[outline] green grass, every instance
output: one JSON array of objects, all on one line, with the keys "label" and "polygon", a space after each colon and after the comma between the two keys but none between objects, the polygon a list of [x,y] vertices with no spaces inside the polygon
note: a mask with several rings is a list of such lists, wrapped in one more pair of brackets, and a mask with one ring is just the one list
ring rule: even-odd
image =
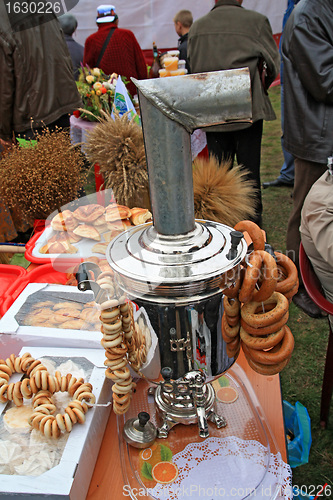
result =
[{"label": "green grass", "polygon": [[[291,303],[289,324],[295,338],[295,349],[289,365],[281,372],[282,397],[293,405],[297,401],[301,402],[308,410],[311,420],[312,442],[309,463],[293,469],[293,484],[300,486],[304,485],[308,490],[312,487],[315,496],[318,492],[318,486],[327,483],[331,486],[333,495],[333,413],[331,404],[331,422],[326,430],[321,429],[319,420],[321,388],[328,336],[328,326],[327,319],[312,319]],[[267,235],[267,240],[275,249],[283,252],[286,248],[286,232],[289,214],[292,207],[291,189],[286,187],[263,189],[263,226]],[[265,122],[262,147],[261,178],[262,182],[275,179],[279,174],[283,161],[280,139],[281,135],[280,114],[280,86],[270,89],[270,97],[278,119],[271,122]]]},{"label": "green grass", "polygon": [[[323,371],[328,337],[328,324],[326,319],[311,319],[291,303],[290,310],[290,318],[288,323],[295,338],[295,348],[290,364],[281,372],[282,398],[293,404],[299,400],[307,409],[311,418],[312,442],[309,463],[293,469],[293,485],[303,486],[308,490],[312,489],[314,496],[318,493],[318,486],[327,483],[333,488],[333,411],[331,411],[331,422],[327,430],[321,430],[319,422],[320,400]],[[266,232],[268,242],[277,250],[284,252],[286,248],[286,232],[289,214],[292,207],[291,188],[282,188],[263,189],[263,226]],[[280,139],[281,135],[280,112],[280,86],[270,89],[270,97],[278,119],[271,122],[265,122],[262,146],[261,178],[262,182],[275,179],[279,174],[283,161]],[[93,169],[89,174],[87,193],[95,191]]]}]

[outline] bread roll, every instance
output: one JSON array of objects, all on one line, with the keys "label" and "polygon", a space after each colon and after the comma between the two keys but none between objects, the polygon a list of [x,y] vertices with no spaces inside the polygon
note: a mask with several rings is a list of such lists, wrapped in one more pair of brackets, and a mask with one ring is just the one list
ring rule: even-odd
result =
[{"label": "bread roll", "polygon": [[139,225],[151,220],[152,218],[152,213],[147,209],[136,207],[135,207],[131,209],[131,213],[130,220],[133,225]]},{"label": "bread roll", "polygon": [[78,220],[86,223],[93,222],[104,214],[105,210],[106,209],[102,206],[97,204],[88,204],[90,205],[85,205],[77,208],[73,213],[73,216]]},{"label": "bread roll", "polygon": [[110,222],[129,218],[131,215],[131,210],[126,206],[120,205],[115,203],[110,205],[106,207],[106,221]]}]

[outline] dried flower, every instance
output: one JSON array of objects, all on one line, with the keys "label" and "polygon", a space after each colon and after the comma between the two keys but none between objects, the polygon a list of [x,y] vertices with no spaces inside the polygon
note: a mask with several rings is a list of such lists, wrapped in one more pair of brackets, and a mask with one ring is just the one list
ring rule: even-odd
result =
[{"label": "dried flower", "polygon": [[131,207],[138,206],[150,209],[148,178],[142,128],[135,122],[135,118],[129,120],[128,113],[124,114],[121,118],[118,112],[114,111],[114,118],[108,113],[101,111],[102,116],[99,119],[99,123],[90,131],[86,134],[85,151],[88,160],[93,164],[98,163],[105,180],[104,184],[106,188],[112,188],[114,196],[119,204],[123,204]]},{"label": "dried flower", "polygon": [[45,129],[42,133],[37,135],[37,142],[35,146],[23,147],[16,145],[9,151],[5,153],[0,161],[0,195],[10,208],[15,208],[23,219],[32,224],[35,218],[46,218],[55,210],[65,204],[77,198],[78,191],[86,181],[86,174],[82,174],[84,163],[84,158],[80,150],[76,147],[72,146],[69,133],[60,129],[54,132]]}]

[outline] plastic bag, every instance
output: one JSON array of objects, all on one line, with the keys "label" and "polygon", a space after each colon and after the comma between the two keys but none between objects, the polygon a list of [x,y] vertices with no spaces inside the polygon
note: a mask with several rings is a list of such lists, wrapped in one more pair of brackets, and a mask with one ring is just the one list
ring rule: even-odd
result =
[{"label": "plastic bag", "polygon": [[292,468],[308,463],[310,449],[312,444],[311,429],[311,421],[307,410],[300,402],[296,402],[295,407],[286,401],[283,401],[283,408],[285,425],[287,437],[287,443],[289,463]]}]

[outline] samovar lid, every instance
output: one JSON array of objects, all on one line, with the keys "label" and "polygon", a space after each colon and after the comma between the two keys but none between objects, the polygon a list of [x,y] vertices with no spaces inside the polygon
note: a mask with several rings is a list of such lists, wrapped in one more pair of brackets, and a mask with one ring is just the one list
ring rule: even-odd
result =
[{"label": "samovar lid", "polygon": [[223,224],[210,221],[196,220],[194,230],[184,235],[168,236],[162,235],[157,232],[153,225],[147,224],[130,229],[122,233],[112,240],[107,249],[107,258],[110,265],[116,274],[119,285],[127,292],[136,296],[146,295],[156,297],[177,297],[203,295],[211,295],[218,292],[227,278],[232,279],[229,271],[236,269],[246,254],[247,248],[246,242],[242,239],[236,247],[235,252],[230,256],[233,229]]}]

